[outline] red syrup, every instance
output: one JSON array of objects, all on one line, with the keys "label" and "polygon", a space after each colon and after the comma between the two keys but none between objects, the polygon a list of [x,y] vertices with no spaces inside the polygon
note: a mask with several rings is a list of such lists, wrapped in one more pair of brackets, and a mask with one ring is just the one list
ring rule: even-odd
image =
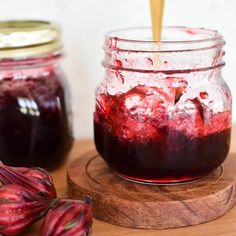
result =
[{"label": "red syrup", "polygon": [[72,134],[68,123],[65,99],[65,93],[59,77],[54,71],[50,71],[48,74],[34,78],[19,79],[7,78],[0,79],[0,160],[6,164],[14,166],[38,166],[50,169],[54,169],[63,162],[72,144]]},{"label": "red syrup", "polygon": [[[111,168],[121,176],[135,181],[157,183],[173,183],[193,180],[209,173],[219,166],[225,159],[229,151],[230,141],[230,121],[231,117],[230,112],[225,112],[217,113],[208,117],[203,106],[198,98],[188,99],[195,107],[195,113],[191,114],[183,113],[177,115],[172,119],[166,115],[164,106],[158,100],[156,96],[146,99],[154,88],[147,88],[143,86],[138,86],[123,94],[114,95],[104,94],[100,94],[98,99],[94,116],[94,130],[95,144],[98,152]],[[133,102],[140,105],[137,107],[127,107],[127,98],[134,98]],[[151,116],[145,113],[150,106],[154,108]],[[138,109],[137,113],[134,109]]]}]

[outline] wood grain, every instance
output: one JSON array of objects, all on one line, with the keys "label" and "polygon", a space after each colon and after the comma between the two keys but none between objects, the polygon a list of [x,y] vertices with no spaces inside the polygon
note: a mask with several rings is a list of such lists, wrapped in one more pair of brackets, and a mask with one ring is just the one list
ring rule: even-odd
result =
[{"label": "wood grain", "polygon": [[[113,225],[94,219],[93,230],[92,236],[180,236],[184,235],[189,236],[236,236],[236,207],[233,207],[228,213],[218,219],[211,221],[207,223],[194,226],[178,228],[174,229],[158,230],[148,230],[132,229]],[[93,140],[80,140],[75,143],[66,163],[57,170],[52,173],[56,186],[59,196],[66,196],[66,171],[69,163],[75,159],[79,156],[85,153],[94,148]],[[41,222],[39,222],[32,227],[26,232],[23,233],[22,236],[37,236],[39,227]],[[231,147],[231,152],[236,153],[236,126],[234,126],[233,131]]]},{"label": "wood grain", "polygon": [[119,177],[113,172],[109,168],[95,150],[81,156],[70,164],[68,171],[68,198],[79,199],[87,195],[92,197],[94,217],[103,221],[114,224],[133,228],[154,229],[161,229],[181,227],[203,223],[217,218],[223,215],[230,210],[236,201],[236,154],[231,154],[224,164],[224,168],[220,167],[209,175],[198,180],[182,184],[157,186],[140,184],[125,180]]}]

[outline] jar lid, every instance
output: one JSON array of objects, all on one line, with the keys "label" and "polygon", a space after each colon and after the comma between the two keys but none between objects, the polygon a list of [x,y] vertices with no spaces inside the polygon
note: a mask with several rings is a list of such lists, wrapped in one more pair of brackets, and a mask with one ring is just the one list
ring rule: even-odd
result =
[{"label": "jar lid", "polygon": [[0,59],[5,58],[18,58],[41,55],[57,51],[62,48],[61,37],[61,32],[60,28],[57,24],[45,21],[37,21],[22,20],[18,21],[0,21]]}]

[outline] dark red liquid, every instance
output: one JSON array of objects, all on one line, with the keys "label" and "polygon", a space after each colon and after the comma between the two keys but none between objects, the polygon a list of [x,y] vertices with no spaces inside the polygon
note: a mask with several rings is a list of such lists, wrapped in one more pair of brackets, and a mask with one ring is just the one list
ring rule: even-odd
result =
[{"label": "dark red liquid", "polygon": [[[216,114],[209,118],[204,117],[204,108],[199,109],[200,103],[194,100],[191,102],[196,103],[196,113],[192,116],[184,114],[179,115],[173,119],[168,118],[164,113],[156,114],[152,117],[141,114],[142,109],[138,115],[134,113],[131,114],[132,110],[128,111],[125,105],[126,94],[112,96],[108,95],[102,95],[96,107],[94,127],[95,141],[97,150],[110,167],[116,171],[121,176],[134,180],[148,182],[146,181],[161,183],[186,181],[198,178],[209,173],[220,165],[225,159],[228,153],[230,144],[230,115],[228,112]],[[137,87],[134,92],[137,94]]]},{"label": "dark red liquid", "polygon": [[72,144],[72,137],[70,128],[68,123],[66,106],[65,101],[65,93],[57,75],[52,71],[46,76],[34,78],[18,79],[7,78],[0,81],[0,160],[9,165],[16,166],[40,166],[49,169],[54,169],[63,162]]}]

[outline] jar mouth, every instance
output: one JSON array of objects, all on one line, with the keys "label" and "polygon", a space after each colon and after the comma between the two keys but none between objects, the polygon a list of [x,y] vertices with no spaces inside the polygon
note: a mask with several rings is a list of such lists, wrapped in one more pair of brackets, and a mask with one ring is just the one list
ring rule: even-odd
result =
[{"label": "jar mouth", "polygon": [[32,57],[46,54],[55,52],[61,50],[62,46],[61,39],[61,31],[59,25],[55,23],[46,21],[34,20],[14,20],[10,21],[0,21],[0,59],[11,58],[19,58]]},{"label": "jar mouth", "polygon": [[152,38],[152,31],[151,27],[141,27],[121,29],[116,30],[108,32],[105,36],[105,49],[110,48],[114,50],[136,52],[158,52],[163,53],[168,52],[178,52],[191,51],[204,50],[209,49],[215,47],[223,47],[225,43],[223,38],[221,34],[216,30],[201,28],[181,26],[164,26],[162,32],[162,37],[161,41],[154,41]]},{"label": "jar mouth", "polygon": [[223,58],[225,54],[223,47],[225,43],[223,37],[218,31],[209,29],[180,26],[169,26],[162,29],[162,41],[152,41],[152,29],[149,27],[145,27],[131,28],[112,31],[105,36],[105,43],[104,47],[105,53],[105,59],[102,64],[107,68],[140,72],[157,73],[185,73],[210,70],[223,66],[224,64]]}]

